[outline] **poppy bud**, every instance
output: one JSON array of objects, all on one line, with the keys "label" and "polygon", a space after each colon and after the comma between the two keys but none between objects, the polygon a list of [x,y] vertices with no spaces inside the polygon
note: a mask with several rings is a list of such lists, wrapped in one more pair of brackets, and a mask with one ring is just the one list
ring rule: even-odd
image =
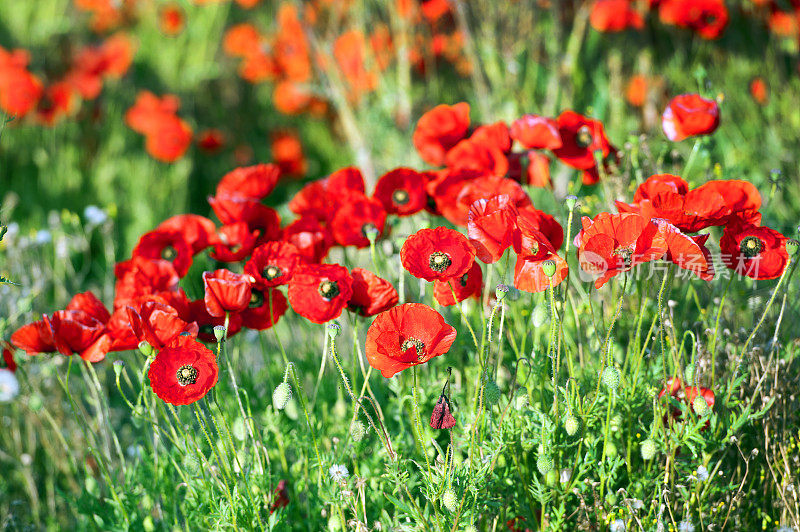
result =
[{"label": "poppy bud", "polygon": [[705,398],[699,393],[692,401],[692,408],[696,414],[700,417],[704,417],[710,414],[711,410],[708,405]]},{"label": "poppy bud", "polygon": [[366,434],[366,428],[364,424],[360,420],[356,420],[351,424],[350,429],[350,435],[353,440],[357,442],[362,440]]},{"label": "poppy bud", "polygon": [[146,341],[141,341],[138,346],[138,348],[142,354],[143,354],[147,357],[150,357],[153,353],[153,349],[151,345]]},{"label": "poppy bud", "polygon": [[226,334],[226,330],[225,326],[219,325],[218,325],[213,328],[214,334],[215,337],[218,342],[221,342],[223,338],[224,338]]},{"label": "poppy bud", "polygon": [[536,462],[537,468],[542,475],[546,475],[550,471],[553,469],[554,463],[552,457],[546,454],[543,454],[538,457]]},{"label": "poppy bud", "polygon": [[577,197],[573,195],[570,195],[565,198],[565,203],[567,207],[570,211],[574,210],[577,204]]},{"label": "poppy bud", "polygon": [[290,385],[286,382],[283,382],[274,389],[272,398],[273,402],[273,407],[278,410],[283,410],[286,406],[292,396],[292,390]]},{"label": "poppy bud", "polygon": [[31,410],[35,412],[39,411],[43,405],[43,401],[42,397],[38,394],[34,394],[30,396],[28,401],[28,405]]},{"label": "poppy bud", "polygon": [[521,387],[517,392],[514,403],[515,407],[518,411],[522,411],[526,409],[529,404],[528,390],[524,387]]},{"label": "poppy bud", "polygon": [[547,277],[551,277],[555,274],[556,270],[556,266],[555,261],[549,259],[542,262],[542,271]]},{"label": "poppy bud", "polygon": [[618,453],[618,451],[617,447],[614,443],[610,442],[606,442],[606,456],[612,458],[616,457]]},{"label": "poppy bud", "polygon": [[507,285],[503,284],[498,284],[496,287],[495,296],[497,300],[498,301],[502,301],[505,297],[508,292],[509,292],[509,288]]},{"label": "poppy bud", "polygon": [[458,500],[456,494],[452,488],[447,488],[443,494],[442,501],[443,505],[448,511],[452,513],[457,510]]},{"label": "poppy bud", "polygon": [[341,329],[340,325],[336,322],[334,321],[327,325],[327,332],[328,336],[332,339],[336,338],[338,336]]},{"label": "poppy bud", "polygon": [[554,469],[550,469],[545,476],[545,483],[549,486],[554,486],[558,481],[559,477],[559,473]]},{"label": "poppy bud", "polygon": [[607,388],[613,392],[617,390],[619,386],[621,378],[620,371],[616,368],[612,366],[604,368],[602,375],[602,382]]},{"label": "poppy bud", "polygon": [[546,323],[549,317],[548,311],[545,305],[537,305],[534,309],[531,316],[531,320],[534,327],[539,327]]},{"label": "poppy bud", "polygon": [[116,377],[119,377],[121,373],[124,366],[124,365],[123,361],[119,360],[117,360],[113,362],[113,367]]},{"label": "poppy bud", "polygon": [[684,375],[687,385],[694,385],[695,367],[692,363],[686,366],[684,371]]},{"label": "poppy bud", "polygon": [[642,442],[640,450],[642,458],[647,461],[652,459],[656,455],[657,451],[656,445],[654,441],[648,438]]},{"label": "poppy bud", "polygon": [[571,414],[567,414],[564,419],[564,426],[565,430],[569,436],[574,436],[580,428],[580,422],[575,416]]},{"label": "poppy bud", "polygon": [[486,404],[490,406],[496,404],[500,398],[501,392],[498,386],[495,381],[491,380],[486,382],[484,393],[484,397]]},{"label": "poppy bud", "polygon": [[790,257],[792,257],[796,255],[800,246],[800,242],[795,239],[789,239],[786,243],[785,247],[787,252]]}]

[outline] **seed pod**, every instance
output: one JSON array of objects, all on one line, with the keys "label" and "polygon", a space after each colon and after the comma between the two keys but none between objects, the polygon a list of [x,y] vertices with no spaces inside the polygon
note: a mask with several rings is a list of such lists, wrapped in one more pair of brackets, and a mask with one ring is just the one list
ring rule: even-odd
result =
[{"label": "seed pod", "polygon": [[278,410],[283,410],[286,406],[292,396],[292,390],[290,385],[286,382],[283,382],[274,389],[272,398],[273,402],[273,407]]}]

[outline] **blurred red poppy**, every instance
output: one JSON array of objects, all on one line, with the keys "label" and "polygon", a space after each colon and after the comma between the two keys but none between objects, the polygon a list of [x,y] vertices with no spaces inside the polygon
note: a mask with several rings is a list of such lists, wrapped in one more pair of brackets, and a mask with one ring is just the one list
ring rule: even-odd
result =
[{"label": "blurred red poppy", "polygon": [[640,29],[644,28],[644,20],[640,13],[636,10],[631,0],[595,0],[592,5],[589,22],[594,29],[601,32],[620,32],[629,28]]},{"label": "blurred red poppy", "polygon": [[612,277],[621,272],[627,271],[639,264],[662,258],[667,250],[666,242],[654,223],[637,214],[629,213],[617,214],[601,213],[593,219],[583,217],[581,230],[575,239],[580,265],[582,269],[596,279],[595,287],[600,288]]},{"label": "blurred red poppy", "polygon": [[375,238],[380,237],[383,233],[387,213],[379,200],[355,193],[349,197],[347,202],[339,208],[330,223],[330,228],[336,242],[342,246],[353,246],[359,248],[368,247],[370,243],[367,232],[377,231]]},{"label": "blurred red poppy", "polygon": [[348,90],[348,97],[355,101],[359,99],[362,93],[374,91],[377,86],[379,78],[376,71],[367,70],[366,57],[366,40],[363,33],[359,30],[350,30],[338,35],[333,44],[333,56]]},{"label": "blurred red poppy", "polygon": [[213,272],[204,272],[202,276],[205,290],[204,300],[206,305],[206,309],[211,316],[220,317],[228,313],[237,312],[247,307],[250,301],[251,293],[251,283],[247,276],[237,274],[225,269],[219,269]]},{"label": "blurred red poppy", "polygon": [[423,175],[415,170],[408,168],[397,168],[386,173],[378,179],[373,196],[382,204],[387,213],[402,216],[407,216],[417,213],[425,207],[427,200],[427,194],[425,188],[425,179]]},{"label": "blurred red poppy", "polygon": [[425,363],[435,356],[439,356],[448,352],[456,337],[456,330],[445,322],[443,317],[435,310],[425,305],[414,303],[408,303],[393,308],[376,316],[368,330],[366,341],[366,355],[370,365],[381,372],[384,377],[389,378],[401,371],[413,366]]},{"label": "blurred red poppy", "polygon": [[140,256],[115,264],[115,274],[116,278],[114,308],[123,307],[136,297],[147,295],[173,291],[177,290],[180,279],[171,262],[159,259],[155,260],[145,258]]},{"label": "blurred red poppy", "polygon": [[182,7],[177,3],[168,3],[160,7],[159,12],[159,26],[162,32],[168,36],[173,36],[177,35],[183,31],[185,25],[186,19],[185,13]]},{"label": "blurred red poppy", "polygon": [[192,131],[189,125],[184,121],[176,116],[168,115],[164,115],[157,123],[154,128],[145,136],[145,150],[154,158],[162,162],[171,163],[181,158],[189,148],[192,138]]},{"label": "blurred red poppy", "polygon": [[200,133],[197,140],[198,147],[204,152],[208,154],[213,154],[218,152],[226,145],[226,139],[225,135],[221,130],[214,128],[209,128]]},{"label": "blurred red poppy", "polygon": [[642,107],[646,101],[648,89],[648,80],[644,75],[636,74],[630,78],[627,84],[625,92],[625,97],[629,104],[634,107]]},{"label": "blurred red poppy", "polygon": [[0,109],[10,116],[22,117],[36,108],[37,104],[43,93],[43,86],[39,79],[26,69],[30,58],[28,52],[21,50],[13,50],[9,52],[0,46]]},{"label": "blurred red poppy", "polygon": [[[667,381],[666,386],[659,392],[658,396],[659,400],[668,394],[675,399],[686,404],[691,411],[694,412],[694,400],[698,395],[702,396],[709,408],[713,408],[715,401],[715,395],[713,391],[704,387],[690,386],[686,386],[679,377],[670,377]],[[674,406],[669,407],[672,418],[678,420],[682,418],[682,411]],[[710,422],[706,422],[704,430],[710,426]],[[664,423],[667,419],[665,415]]]},{"label": "blurred red poppy", "polygon": [[659,4],[659,17],[663,24],[674,25],[692,30],[703,38],[712,40],[720,37],[728,24],[729,16],[724,0],[661,0]]},{"label": "blurred red poppy", "polygon": [[451,106],[443,104],[437,106],[423,114],[418,121],[412,139],[413,143],[421,158],[426,162],[434,166],[443,166],[446,153],[460,141],[467,136],[470,121],[469,116],[470,107],[468,103],[462,102]]},{"label": "blurred red poppy", "polygon": [[274,190],[280,176],[280,170],[275,164],[260,164],[252,166],[236,168],[223,176],[217,185],[215,198],[219,199],[242,200],[251,200],[258,201],[269,195]]},{"label": "blurred red poppy", "polygon": [[407,238],[401,249],[400,256],[404,268],[415,277],[431,281],[438,280],[445,281],[459,278],[467,272],[473,263],[475,255],[475,249],[463,234],[443,226],[431,229],[421,229]]},{"label": "blurred red poppy", "polygon": [[559,131],[559,127],[555,119],[531,114],[526,114],[513,122],[510,132],[511,136],[526,148],[531,149],[546,149],[551,150],[560,148],[563,144]]},{"label": "blurred red poppy", "polygon": [[765,80],[761,77],[756,77],[750,82],[749,87],[750,93],[754,100],[760,105],[767,105],[769,98],[769,89]]},{"label": "blurred red poppy", "polygon": [[737,217],[730,217],[720,240],[721,259],[726,266],[740,275],[760,280],[774,279],[781,275],[788,263],[789,258],[785,245],[787,240],[785,236],[770,228],[756,226]]},{"label": "blurred red poppy", "polygon": [[14,358],[14,345],[4,341],[0,342],[0,346],[2,346],[2,358],[5,365],[5,368],[14,373],[18,367]]},{"label": "blurred red poppy", "polygon": [[281,175],[299,177],[305,174],[307,166],[306,160],[303,153],[303,147],[297,134],[291,131],[284,131],[275,133],[271,137],[271,152],[274,163],[280,168]]},{"label": "blurred red poppy", "polygon": [[192,248],[184,239],[181,232],[163,230],[154,230],[143,235],[132,252],[132,257],[142,257],[148,259],[162,259],[171,263],[180,277],[185,276],[192,264]]},{"label": "blurred red poppy", "polygon": [[675,97],[669,102],[662,116],[662,128],[667,138],[673,141],[680,141],[693,136],[712,134],[719,126],[719,109],[716,101],[704,98],[697,94],[684,94]]},{"label": "blurred red poppy", "polygon": [[390,282],[365,269],[356,267],[351,270],[353,292],[348,304],[348,309],[365,317],[369,317],[385,311],[398,304],[399,296],[396,290]]},{"label": "blurred red poppy", "polygon": [[214,353],[193,338],[184,336],[177,336],[169,346],[159,350],[155,358],[151,363],[148,371],[148,375],[153,392],[161,399],[169,404],[184,405],[194,403],[206,395],[208,391],[216,385],[218,378],[218,369]]},{"label": "blurred red poppy", "polygon": [[596,167],[595,152],[599,151],[604,159],[609,156],[614,149],[606,138],[602,122],[588,118],[573,111],[568,110],[561,113],[557,119],[560,136],[562,140],[562,146],[551,151],[564,163],[579,170],[588,170]]},{"label": "blurred red poppy", "polygon": [[337,264],[305,264],[298,267],[289,283],[288,293],[290,305],[296,313],[315,323],[324,323],[338,317],[349,301],[353,293],[352,287],[353,281],[347,269]]},{"label": "blurred red poppy", "polygon": [[155,231],[178,232],[181,234],[183,240],[191,247],[193,255],[202,251],[216,242],[216,227],[213,221],[203,216],[192,214],[184,214],[170,217],[157,226]]},{"label": "blurred red poppy", "polygon": [[479,298],[483,287],[483,277],[481,268],[477,262],[473,262],[471,268],[463,275],[460,278],[447,281],[434,280],[434,297],[439,305],[446,306],[450,306],[462,301],[470,297],[474,297]]},{"label": "blurred red poppy", "polygon": [[479,125],[472,133],[469,138],[473,142],[486,145],[504,154],[510,152],[512,144],[512,139],[510,135],[509,127],[504,122],[501,121],[490,124]]}]

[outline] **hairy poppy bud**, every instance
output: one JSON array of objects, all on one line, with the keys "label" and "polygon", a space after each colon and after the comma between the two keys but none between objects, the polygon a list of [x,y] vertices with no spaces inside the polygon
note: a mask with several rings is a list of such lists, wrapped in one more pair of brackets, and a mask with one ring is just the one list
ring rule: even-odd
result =
[{"label": "hairy poppy bud", "polygon": [[559,473],[554,469],[550,469],[545,476],[545,483],[549,486],[554,486],[558,481],[559,477]]},{"label": "hairy poppy bud", "polygon": [[552,457],[546,454],[543,454],[538,457],[536,462],[537,468],[542,475],[547,475],[547,473],[553,469],[554,463]]},{"label": "hairy poppy bud", "polygon": [[705,417],[711,413],[711,411],[706,400],[702,395],[698,394],[692,401],[692,408],[697,415],[701,417]]},{"label": "hairy poppy bud", "polygon": [[647,461],[652,459],[656,455],[657,451],[656,445],[654,441],[648,438],[642,442],[640,450],[642,458]]},{"label": "hairy poppy bud", "polygon": [[571,414],[567,414],[564,419],[564,426],[565,430],[569,436],[574,436],[580,428],[580,421],[575,416]]},{"label": "hairy poppy bud", "polygon": [[457,510],[458,500],[457,496],[452,488],[447,488],[444,493],[442,499],[443,506],[450,512],[452,513]]},{"label": "hairy poppy bud", "polygon": [[792,257],[796,255],[800,246],[800,242],[795,239],[789,239],[786,243],[785,247],[787,252],[790,257]]},{"label": "hairy poppy bud", "polygon": [[555,274],[556,270],[556,266],[555,261],[549,259],[542,262],[542,271],[547,277],[551,277]]},{"label": "hairy poppy bud", "polygon": [[338,323],[334,321],[327,325],[327,333],[330,338],[336,338],[339,334],[341,327]]},{"label": "hairy poppy bud", "polygon": [[214,334],[215,337],[218,342],[222,341],[226,334],[226,330],[225,326],[219,325],[218,325],[213,328]]},{"label": "hairy poppy bud", "polygon": [[350,429],[350,435],[353,440],[357,442],[362,440],[366,434],[366,428],[364,424],[360,420],[356,420],[351,424]]},{"label": "hairy poppy bud", "polygon": [[497,404],[500,398],[501,392],[498,386],[495,381],[491,380],[486,382],[484,393],[484,397],[486,404],[490,406]]},{"label": "hairy poppy bud", "polygon": [[620,371],[616,368],[612,366],[604,368],[602,375],[602,383],[610,390],[615,392],[618,388],[620,383],[621,377]]},{"label": "hairy poppy bud", "polygon": [[610,442],[606,442],[606,456],[612,458],[616,457],[618,453],[618,451],[617,447],[614,443]]},{"label": "hairy poppy bud", "polygon": [[692,363],[686,366],[684,373],[684,377],[687,385],[694,385],[695,367]]},{"label": "hairy poppy bud", "polygon": [[274,389],[272,399],[274,408],[278,410],[283,410],[286,406],[292,396],[292,390],[290,385],[286,382],[283,382]]},{"label": "hairy poppy bud", "polygon": [[549,319],[549,314],[546,306],[542,304],[543,305],[537,305],[534,309],[531,316],[532,325],[535,327],[539,327],[545,323]]}]

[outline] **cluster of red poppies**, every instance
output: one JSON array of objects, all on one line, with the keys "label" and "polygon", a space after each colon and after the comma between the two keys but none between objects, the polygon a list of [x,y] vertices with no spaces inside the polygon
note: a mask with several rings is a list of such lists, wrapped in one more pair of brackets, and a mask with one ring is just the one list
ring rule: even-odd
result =
[{"label": "cluster of red poppies", "polygon": [[33,112],[37,121],[45,125],[52,125],[73,112],[77,106],[77,99],[94,100],[100,95],[105,80],[119,78],[127,72],[131,64],[135,48],[133,41],[126,35],[121,33],[109,37],[99,45],[80,48],[73,54],[70,66],[61,78],[44,85],[39,77],[29,71],[30,53],[21,49],[7,51],[0,47],[0,109],[11,116],[22,117]]}]

